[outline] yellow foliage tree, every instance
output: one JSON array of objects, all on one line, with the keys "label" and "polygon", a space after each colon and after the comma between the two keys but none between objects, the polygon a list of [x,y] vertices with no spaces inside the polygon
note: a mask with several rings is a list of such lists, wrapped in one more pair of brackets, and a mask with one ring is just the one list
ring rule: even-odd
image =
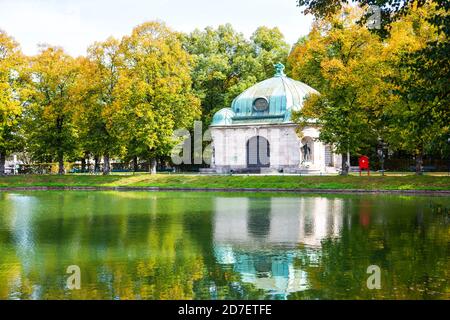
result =
[{"label": "yellow foliage tree", "polygon": [[384,126],[381,115],[383,107],[391,101],[392,97],[389,93],[390,84],[383,80],[386,65],[380,55],[383,49],[383,45],[378,36],[371,33],[364,26],[360,26],[355,22],[362,16],[362,11],[352,7],[345,7],[340,13],[315,21],[311,32],[306,39],[301,39],[292,52],[288,60],[292,76],[312,85],[321,93],[317,96],[310,97],[301,111],[293,114],[294,120],[302,126],[310,125],[313,121],[321,126],[320,139],[325,142],[334,146],[335,150],[343,155],[342,168],[342,174],[348,173],[347,153],[360,154],[365,149],[376,143],[378,137],[383,136]]},{"label": "yellow foliage tree", "polygon": [[191,56],[183,49],[179,34],[172,31],[165,24],[157,22],[149,22],[136,27],[130,36],[126,36],[122,41],[122,46],[129,82],[122,91],[128,95],[126,98],[128,102],[125,107],[112,116],[122,137],[126,142],[128,155],[149,159],[151,173],[156,171],[156,158],[167,156],[174,144],[173,133],[177,128],[192,128],[193,121],[200,116],[200,100],[192,93],[190,72]]},{"label": "yellow foliage tree", "polygon": [[79,66],[76,60],[63,52],[62,48],[52,47],[43,47],[40,53],[30,59],[29,80],[29,89],[27,93],[26,100],[28,146],[36,160],[53,161],[55,158],[59,165],[58,174],[65,174],[64,160],[69,156],[74,156],[77,150],[78,131],[74,120],[74,116],[78,110],[75,89],[76,79],[79,74]]},{"label": "yellow foliage tree", "polygon": [[22,87],[20,74],[24,58],[17,43],[7,34],[0,30],[0,175],[5,174],[5,166],[6,156],[11,152],[16,151],[20,142],[18,139],[18,122],[22,113],[22,109],[20,101],[20,91]]}]

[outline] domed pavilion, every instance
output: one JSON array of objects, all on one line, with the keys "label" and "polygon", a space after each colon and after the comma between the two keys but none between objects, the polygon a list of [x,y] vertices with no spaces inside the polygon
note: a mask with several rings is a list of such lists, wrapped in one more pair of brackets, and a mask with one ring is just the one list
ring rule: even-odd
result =
[{"label": "domed pavilion", "polygon": [[335,172],[340,165],[341,157],[333,153],[331,147],[324,144],[318,140],[320,128],[313,123],[304,128],[300,139],[296,131],[297,125],[291,121],[292,112],[300,110],[306,98],[312,94],[319,94],[316,90],[305,84],[287,77],[284,73],[284,66],[279,62],[276,66],[276,73],[274,77],[263,81],[249,88],[234,99],[230,108],[223,108],[215,114],[210,127],[213,143],[213,157],[211,166],[217,173],[240,172],[257,172],[268,173],[272,172],[295,173],[324,173]]}]

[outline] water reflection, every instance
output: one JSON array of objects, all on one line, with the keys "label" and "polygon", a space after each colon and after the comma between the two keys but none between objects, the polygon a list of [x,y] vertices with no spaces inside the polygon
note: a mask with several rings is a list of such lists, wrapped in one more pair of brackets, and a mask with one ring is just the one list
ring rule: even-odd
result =
[{"label": "water reflection", "polygon": [[338,236],[343,223],[343,200],[318,197],[282,198],[240,198],[219,197],[215,198],[214,222],[214,252],[218,262],[224,265],[233,265],[233,270],[242,275],[242,281],[253,284],[256,288],[265,290],[275,298],[287,298],[290,293],[306,290],[309,286],[306,272],[294,265],[295,259],[306,258],[312,263],[319,260],[321,240]]},{"label": "water reflection", "polygon": [[[356,196],[300,196],[215,194],[210,193],[82,192],[25,192],[21,193],[0,193],[0,299],[275,299],[334,299],[338,298],[449,299],[450,259],[450,198]],[[378,264],[383,271],[382,290],[370,291],[365,287],[366,269],[371,264]],[[82,271],[82,290],[71,291],[66,288],[66,267],[73,264],[79,265]]]}]

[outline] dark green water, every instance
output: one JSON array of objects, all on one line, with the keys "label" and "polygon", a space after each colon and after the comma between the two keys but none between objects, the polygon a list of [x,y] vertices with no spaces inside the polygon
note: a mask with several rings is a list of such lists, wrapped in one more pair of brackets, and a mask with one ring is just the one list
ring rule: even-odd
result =
[{"label": "dark green water", "polygon": [[[267,194],[110,192],[50,192],[0,193],[0,299],[407,299],[450,299],[450,199],[446,197],[374,196],[370,195],[346,196],[310,196]],[[66,285],[69,275],[65,272],[69,265],[79,265],[81,273],[81,290],[69,290]],[[367,268],[374,264],[380,267],[381,289],[369,290],[367,286]]]}]

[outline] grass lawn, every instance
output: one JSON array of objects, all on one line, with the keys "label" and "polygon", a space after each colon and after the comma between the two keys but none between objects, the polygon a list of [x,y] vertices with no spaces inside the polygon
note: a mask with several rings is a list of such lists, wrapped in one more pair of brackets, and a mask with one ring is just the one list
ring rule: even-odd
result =
[{"label": "grass lawn", "polygon": [[160,187],[183,188],[267,188],[290,189],[337,189],[392,190],[450,190],[450,176],[429,175],[419,176],[412,175],[367,176],[360,177],[355,175],[345,176],[288,176],[226,175],[222,176],[213,175],[166,174],[151,175],[147,174],[125,175],[113,175],[107,176],[93,175],[70,174],[65,176],[53,175],[31,175],[9,176],[0,177],[0,188],[17,187]]}]

